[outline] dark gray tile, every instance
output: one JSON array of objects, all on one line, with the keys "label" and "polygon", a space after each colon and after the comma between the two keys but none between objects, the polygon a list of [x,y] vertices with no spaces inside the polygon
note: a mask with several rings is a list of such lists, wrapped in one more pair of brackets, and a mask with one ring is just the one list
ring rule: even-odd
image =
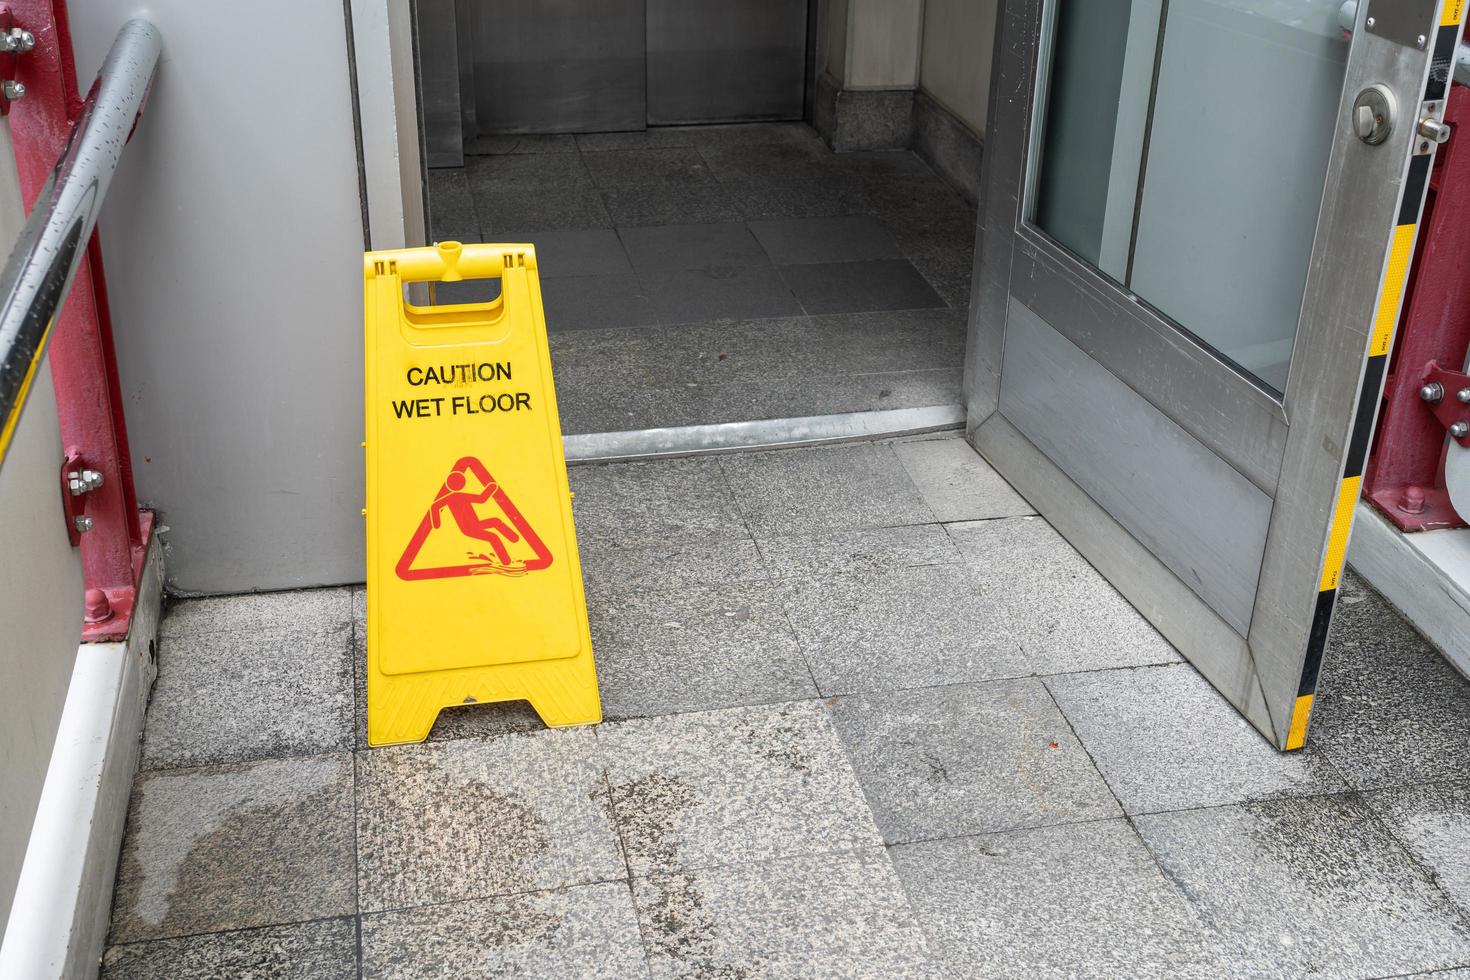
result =
[{"label": "dark gray tile", "polygon": [[792,316],[802,313],[801,305],[776,270],[768,265],[751,267],[731,267],[640,273],[641,278],[661,322],[672,323],[701,321],[713,319]]},{"label": "dark gray tile", "polygon": [[933,179],[938,178],[924,161],[911,151],[904,149],[870,150],[841,152],[831,155],[831,166],[837,172],[860,177],[882,177],[900,180],[915,177]]},{"label": "dark gray tile", "polygon": [[849,693],[906,689],[1028,675],[1032,672],[1014,637],[1010,614],[964,564],[893,568],[877,573],[849,574],[783,581],[787,614],[823,696]]},{"label": "dark gray tile", "polygon": [[556,195],[574,188],[591,186],[592,180],[578,153],[555,153],[551,154],[514,154],[466,157],[465,169],[470,189],[476,196],[513,191],[532,193],[539,197]]},{"label": "dark gray tile", "polygon": [[938,520],[945,522],[985,519],[1035,514],[1034,509],[961,437],[953,437],[895,444],[895,451],[909,476]]},{"label": "dark gray tile", "polygon": [[780,273],[807,313],[815,314],[924,309],[948,306],[945,302],[906,259],[781,266]]},{"label": "dark gray tile", "polygon": [[724,187],[746,220],[822,217],[863,214],[868,210],[865,183],[861,178],[835,176],[786,179],[752,178],[724,181]]},{"label": "dark gray tile", "polygon": [[594,593],[589,596],[589,613],[605,716],[612,719],[647,716],[816,697],[817,691],[782,608],[779,594],[770,586],[757,583],[719,586],[689,586],[674,590]]},{"label": "dark gray tile", "polygon": [[711,173],[698,151],[691,148],[670,147],[645,149],[594,151],[582,153],[585,165],[595,184],[604,189],[644,185],[661,185],[671,182],[691,182],[713,180]]},{"label": "dark gray tile", "polygon": [[752,221],[749,228],[775,265],[789,265],[880,260],[902,258],[902,254],[887,227],[879,220],[870,216],[855,215],[827,218],[798,218]]},{"label": "dark gray tile", "polygon": [[1040,517],[1023,517],[950,524],[946,528],[987,586],[995,600],[1010,610],[1012,626],[1034,672],[1046,674],[1179,662],[1179,654],[1098,572]]},{"label": "dark gray tile", "polygon": [[823,530],[933,523],[933,516],[904,471],[891,444],[859,443],[841,446],[732,455],[720,460],[725,477],[748,526],[758,538]]},{"label": "dark gray tile", "polygon": [[656,980],[675,978],[756,978],[782,980],[819,977],[846,980],[915,980],[932,977],[923,940],[886,853],[877,848],[864,851],[783,859],[762,864],[718,868],[638,878],[633,883],[651,975]]},{"label": "dark gray tile", "polygon": [[588,134],[578,134],[576,138],[579,148],[584,151],[653,149],[675,147],[690,147],[695,145],[695,137],[689,128],[661,127],[638,131]]},{"label": "dark gray tile", "polygon": [[500,281],[496,279],[470,279],[454,282],[441,282],[428,284],[430,289],[429,305],[443,305],[493,302],[500,294]]},{"label": "dark gray tile", "polygon": [[1122,816],[1118,804],[1040,681],[1030,678],[898,692],[875,693],[834,698],[830,703],[835,723],[886,842],[890,844]]},{"label": "dark gray tile", "polygon": [[351,755],[343,754],[224,767],[145,773],[134,784],[114,895],[111,940],[116,943],[241,929],[350,914],[354,913],[352,807],[353,768]]},{"label": "dark gray tile", "polygon": [[824,149],[821,137],[807,124],[799,122],[767,122],[677,127],[666,132],[687,134],[697,146],[704,147],[731,146],[735,145],[766,146],[776,144],[792,144],[803,145]]},{"label": "dark gray tile", "polygon": [[469,977],[509,977],[554,980],[571,977],[614,980],[647,975],[629,884],[620,881],[365,915],[362,924],[363,977],[367,980],[445,980]]},{"label": "dark gray tile", "polygon": [[357,930],[352,918],[336,918],[265,928],[114,946],[108,950],[102,961],[101,976],[106,980],[278,980],[285,977],[300,980],[355,980],[357,976]]},{"label": "dark gray tile", "polygon": [[1470,785],[1459,783],[1444,785],[1425,785],[1374,792],[1365,797],[1370,808],[1376,812],[1397,839],[1433,875],[1439,886],[1465,910],[1470,911]]},{"label": "dark gray tile", "polygon": [[648,291],[634,274],[547,278],[541,285],[547,331],[594,329],[643,326],[658,322],[659,317]]},{"label": "dark gray tile", "polygon": [[782,578],[804,577],[851,572],[875,572],[894,567],[954,563],[963,559],[940,524],[923,524],[892,528],[868,528],[766,538],[759,543],[761,557],[773,577]]},{"label": "dark gray tile", "polygon": [[663,184],[623,186],[603,189],[602,197],[613,224],[619,226],[666,225],[685,223],[713,223],[740,220],[739,210],[724,188],[716,183],[704,181],[686,182],[668,182]]},{"label": "dark gray tile", "polygon": [[1134,822],[1151,852],[1207,919],[1222,933],[1233,976],[1316,975],[1374,977],[1453,966],[1470,961],[1470,933],[1463,917],[1357,799],[1339,796],[1251,804],[1137,817]]},{"label": "dark gray tile", "polygon": [[736,181],[770,179],[809,179],[827,176],[835,172],[831,162],[833,155],[822,146],[810,143],[708,145],[701,147],[700,152],[712,172],[722,181]]},{"label": "dark gray tile", "polygon": [[515,154],[577,153],[579,149],[577,137],[572,134],[522,134],[514,137],[515,142],[509,152]]},{"label": "dark gray tile", "polygon": [[288,628],[309,628],[328,629],[350,623],[350,596],[348,588],[331,588],[252,593],[170,601],[159,629],[159,637],[227,631],[252,631]]},{"label": "dark gray tile", "polygon": [[877,847],[882,843],[842,746],[820,701],[699,712],[607,724],[598,729],[616,819],[631,873],[635,876]]},{"label": "dark gray tile", "polygon": [[674,589],[697,585],[721,585],[765,580],[769,578],[752,539],[721,538],[707,541],[656,541],[628,547],[593,546],[584,548],[580,557],[587,590],[604,591],[639,589]]},{"label": "dark gray tile", "polygon": [[523,239],[535,246],[539,275],[544,280],[550,278],[618,275],[632,271],[621,241],[613,228],[546,230],[524,232]]},{"label": "dark gray tile", "polygon": [[478,242],[482,240],[475,206],[464,168],[436,169],[427,171],[427,193],[429,208],[429,236],[432,242],[451,240],[465,242]]},{"label": "dark gray tile", "polygon": [[1187,900],[1160,871],[1129,825],[1121,819],[896,846],[889,851],[943,977],[1071,978],[1085,976],[1144,978],[1214,977],[1234,974],[1214,953],[1211,932]]},{"label": "dark gray tile", "polygon": [[1355,788],[1377,788],[1407,783],[1456,780],[1470,770],[1470,683],[1354,574],[1347,575],[1332,627],[1308,737]]},{"label": "dark gray tile", "polygon": [[749,537],[717,459],[705,457],[571,467],[569,472],[578,539],[582,550],[637,547],[654,544],[697,543],[718,540],[743,540]]},{"label": "dark gray tile", "polygon": [[519,140],[519,136],[508,134],[489,134],[471,136],[464,141],[464,152],[467,156],[507,154],[513,151]]},{"label": "dark gray tile", "polygon": [[1045,682],[1111,787],[1130,814],[1213,806],[1290,796],[1315,795],[1343,790],[1342,780],[1316,751],[1282,754],[1266,741],[1188,664],[1056,675]]},{"label": "dark gray tile", "polygon": [[350,749],[352,716],[351,626],[344,624],[325,628],[297,628],[176,635],[163,638],[159,646],[159,671],[148,709],[141,769],[171,768]]},{"label": "dark gray tile", "polygon": [[739,222],[666,225],[622,228],[619,232],[635,269],[640,272],[692,270],[715,268],[736,269],[769,266],[768,259],[746,225]]},{"label": "dark gray tile", "polygon": [[357,854],[359,903],[368,912],[532,891],[617,879],[627,874],[607,813],[604,778],[592,729],[573,729],[377,749],[357,755]]},{"label": "dark gray tile", "polygon": [[535,191],[517,190],[508,191],[476,190],[474,194],[482,239],[488,241],[519,241],[533,230],[608,228],[612,223],[599,192],[589,185]]}]

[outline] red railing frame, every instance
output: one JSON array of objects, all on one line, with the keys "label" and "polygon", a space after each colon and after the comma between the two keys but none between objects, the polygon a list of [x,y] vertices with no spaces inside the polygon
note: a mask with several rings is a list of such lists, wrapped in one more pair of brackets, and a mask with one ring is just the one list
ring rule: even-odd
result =
[{"label": "red railing frame", "polygon": [[[91,529],[79,536],[86,594],[82,639],[90,643],[126,638],[152,523],[152,514],[138,511],[99,240],[95,232],[53,329],[49,352],[64,454],[78,458],[80,466],[102,473],[102,486],[74,500],[78,512],[92,519]],[[36,36],[35,49],[17,59],[16,78],[26,86],[26,95],[12,105],[9,119],[21,190],[28,210],[33,207],[67,143],[83,100],[78,88],[69,26],[63,0],[6,0],[16,23]]]}]

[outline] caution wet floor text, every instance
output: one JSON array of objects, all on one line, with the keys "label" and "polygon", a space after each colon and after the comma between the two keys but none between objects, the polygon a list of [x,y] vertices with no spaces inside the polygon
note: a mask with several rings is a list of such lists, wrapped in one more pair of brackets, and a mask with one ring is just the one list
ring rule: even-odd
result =
[{"label": "caution wet floor text", "polygon": [[[597,723],[600,710],[534,251],[530,245],[469,245],[442,243],[436,247],[372,253],[365,255],[367,523],[367,687],[369,744],[382,745],[423,740],[442,707],[482,702],[527,699],[549,726]],[[492,303],[418,307],[405,301],[404,284],[498,277],[502,292]]]}]

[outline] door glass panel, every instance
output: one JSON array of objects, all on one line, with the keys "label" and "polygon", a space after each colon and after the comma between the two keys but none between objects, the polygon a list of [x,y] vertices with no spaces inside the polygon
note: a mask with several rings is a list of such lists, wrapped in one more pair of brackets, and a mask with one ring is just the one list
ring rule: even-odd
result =
[{"label": "door glass panel", "polygon": [[[1278,392],[1285,386],[1345,70],[1348,43],[1336,20],[1339,2],[1327,0],[1059,0],[1050,5],[1050,58],[1044,67],[1044,124],[1038,141],[1032,219],[1042,230],[1247,372]],[[1289,107],[1291,122],[1285,127],[1270,122]]]}]

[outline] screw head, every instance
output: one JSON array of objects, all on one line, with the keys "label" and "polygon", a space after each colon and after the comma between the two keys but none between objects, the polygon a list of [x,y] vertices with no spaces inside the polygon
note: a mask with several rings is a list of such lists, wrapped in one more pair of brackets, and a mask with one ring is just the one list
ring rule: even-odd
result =
[{"label": "screw head", "polygon": [[4,80],[0,85],[0,97],[12,102],[22,99],[26,93],[26,88],[24,84],[15,80]]},{"label": "screw head", "polygon": [[1372,16],[1368,16],[1366,20],[1366,26],[1370,28],[1374,27],[1376,23],[1376,19]]},{"label": "screw head", "polygon": [[1470,387],[1459,389],[1456,395],[1458,402],[1470,404]]},{"label": "screw head", "polygon": [[1450,434],[1457,439],[1461,438],[1470,433],[1470,424],[1463,420],[1459,420],[1452,424],[1449,429]]},{"label": "screw head", "polygon": [[92,517],[84,515],[74,518],[74,525],[79,532],[87,532],[93,529],[94,521]]},{"label": "screw head", "polygon": [[1441,384],[1437,382],[1428,382],[1419,389],[1419,395],[1425,402],[1435,403],[1439,402],[1443,397],[1443,388]]},{"label": "screw head", "polygon": [[1419,34],[1416,39],[1416,46],[1422,49],[1425,45],[1427,40],[1425,35]]}]

